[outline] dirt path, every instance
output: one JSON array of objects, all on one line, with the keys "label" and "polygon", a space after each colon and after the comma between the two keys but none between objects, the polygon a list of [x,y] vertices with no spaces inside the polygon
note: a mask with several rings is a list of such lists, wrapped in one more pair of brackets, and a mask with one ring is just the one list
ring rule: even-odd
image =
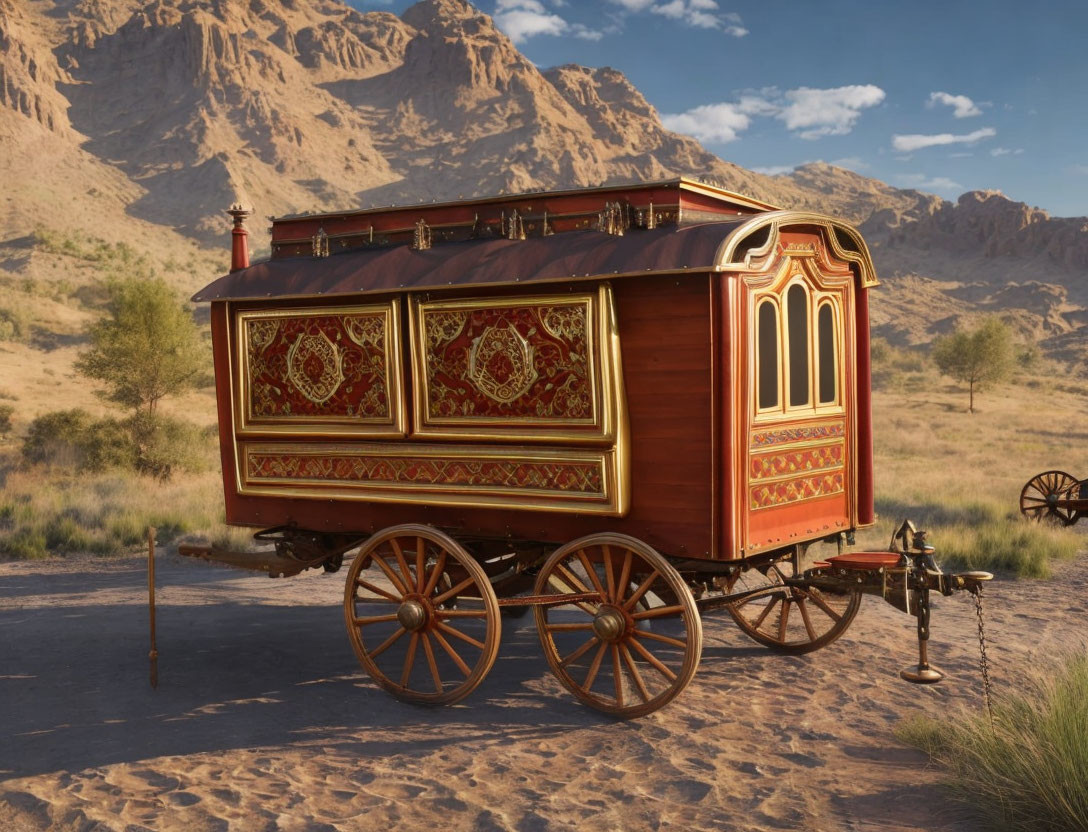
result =
[{"label": "dirt path", "polygon": [[[980,706],[976,627],[971,598],[936,599],[932,657],[951,677],[938,687],[911,687],[896,675],[914,656],[912,620],[874,598],[866,598],[857,621],[839,643],[803,658],[775,656],[746,639],[727,618],[707,618],[701,668],[689,689],[667,708],[638,722],[618,723],[578,705],[547,672],[530,618],[505,620],[501,657],[479,690],[458,707],[434,710],[401,704],[373,687],[355,664],[340,620],[341,577],[314,573],[276,582],[161,555],[159,569],[160,689],[148,688],[146,566],[139,559],[0,564],[0,821],[1,829],[189,830],[550,829],[888,830],[976,830],[945,801],[923,756],[894,740],[893,725],[904,714]],[[1088,639],[1083,599],[1088,589],[1088,557],[1046,582],[995,582],[988,594],[991,655],[999,689],[1019,683],[1025,671]]]}]

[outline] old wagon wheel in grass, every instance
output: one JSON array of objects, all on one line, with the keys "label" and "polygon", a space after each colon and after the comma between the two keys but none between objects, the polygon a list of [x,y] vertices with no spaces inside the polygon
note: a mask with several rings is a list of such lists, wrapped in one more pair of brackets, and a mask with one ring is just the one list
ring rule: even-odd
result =
[{"label": "old wagon wheel in grass", "polygon": [[501,629],[498,601],[483,568],[452,538],[426,525],[409,524],[387,528],[368,539],[355,558],[347,576],[344,607],[347,628],[354,651],[369,675],[385,690],[406,701],[434,704],[452,704],[464,698],[479,685],[497,658]]},{"label": "old wagon wheel in grass", "polygon": [[727,607],[740,629],[758,643],[781,652],[799,654],[815,651],[833,642],[846,630],[857,614],[861,601],[861,593],[857,590],[842,594],[821,591],[814,587],[805,588],[785,586],[785,579],[793,574],[792,561],[786,560],[773,564],[763,572],[752,570],[744,574],[731,591],[738,592],[753,590],[754,594]]},{"label": "old wagon wheel in grass", "polygon": [[702,628],[694,598],[678,572],[652,547],[626,535],[603,533],[585,537],[559,548],[540,570],[534,591],[536,595],[563,593],[597,593],[599,601],[581,601],[561,606],[534,606],[537,628],[546,659],[558,679],[582,702],[608,714],[628,718],[645,715],[667,704],[687,686],[697,669],[702,647]]},{"label": "old wagon wheel in grass", "polygon": [[1074,497],[1074,488],[1080,483],[1073,476],[1063,471],[1051,470],[1039,474],[1031,479],[1023,488],[1020,495],[1020,511],[1026,517],[1037,521],[1048,520],[1068,526],[1076,522],[1078,515],[1078,511],[1057,504],[1058,499],[1064,498],[1069,499]]}]

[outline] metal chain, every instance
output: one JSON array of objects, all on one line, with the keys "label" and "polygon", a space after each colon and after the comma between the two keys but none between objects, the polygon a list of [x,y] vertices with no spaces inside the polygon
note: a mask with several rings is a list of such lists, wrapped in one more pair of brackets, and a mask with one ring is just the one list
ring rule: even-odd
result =
[{"label": "metal chain", "polygon": [[992,731],[994,729],[994,717],[992,705],[992,684],[990,678],[984,626],[982,591],[982,585],[976,585],[973,592],[977,617],[979,646],[979,663],[983,684],[984,700]]}]

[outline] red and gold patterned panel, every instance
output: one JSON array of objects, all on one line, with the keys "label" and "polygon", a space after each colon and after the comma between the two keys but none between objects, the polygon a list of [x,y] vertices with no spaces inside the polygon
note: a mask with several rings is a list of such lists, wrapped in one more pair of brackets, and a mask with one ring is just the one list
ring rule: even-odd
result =
[{"label": "red and gold patterned panel", "polygon": [[757,510],[778,507],[807,500],[833,496],[844,492],[845,472],[845,421],[840,418],[817,424],[763,428],[753,431],[750,438],[748,474],[750,510]]},{"label": "red and gold patterned panel", "polygon": [[367,306],[241,312],[237,318],[238,432],[309,434],[403,435],[404,427],[397,304],[390,303]]},{"label": "red and gold patterned panel", "polygon": [[840,494],[844,491],[844,473],[841,469],[837,471],[773,482],[755,484],[750,490],[750,509],[755,510],[780,506],[801,501]]},{"label": "red and gold patterned panel", "polygon": [[553,439],[608,440],[614,437],[613,421],[616,408],[622,406],[615,393],[613,344],[603,327],[610,319],[610,294],[605,289],[590,294],[492,299],[417,301],[413,309],[414,388],[417,392],[415,429],[421,436],[493,436],[519,440]]},{"label": "red and gold patterned panel", "polygon": [[601,451],[512,449],[487,446],[366,444],[336,445],[309,443],[271,444],[243,442],[240,493],[323,499],[333,497],[374,501],[582,511],[601,514],[617,514],[615,453]]}]

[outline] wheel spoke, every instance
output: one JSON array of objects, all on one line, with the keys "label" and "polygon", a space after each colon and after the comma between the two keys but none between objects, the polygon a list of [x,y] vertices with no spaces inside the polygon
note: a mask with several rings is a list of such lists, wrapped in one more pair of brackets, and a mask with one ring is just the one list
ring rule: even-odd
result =
[{"label": "wheel spoke", "polygon": [[396,538],[391,538],[389,542],[393,550],[400,569],[404,579],[404,587],[412,587],[415,583],[414,577],[409,568],[402,549],[399,542]]},{"label": "wheel spoke", "polygon": [[390,647],[401,637],[407,632],[403,627],[399,627],[397,631],[387,638],[379,647],[370,652],[371,659],[375,658]]},{"label": "wheel spoke", "polygon": [[[555,571],[560,574],[574,586],[572,587],[567,587],[568,590],[572,589],[577,592],[591,593],[592,591],[573,573],[561,564],[558,564]],[[584,602],[576,601],[572,604],[592,616],[596,615],[596,610]],[[549,577],[549,582],[554,579],[554,575]],[[560,586],[561,590],[565,588]]]},{"label": "wheel spoke", "polygon": [[475,579],[471,575],[441,595],[432,600],[432,604],[436,606],[440,605],[450,598],[454,596],[475,583]]},{"label": "wheel spoke", "polygon": [[685,607],[681,605],[666,606],[658,607],[632,614],[632,618],[639,620],[662,617],[672,615],[683,613],[685,611]]},{"label": "wheel spoke", "polygon": [[804,596],[797,599],[797,605],[799,610],[810,641],[816,641],[817,637],[809,616]]},{"label": "wheel spoke", "polygon": [[388,565],[380,554],[376,553],[372,559],[379,567],[397,590],[404,596],[410,594],[407,588],[400,580],[393,569]]},{"label": "wheel spoke", "polygon": [[598,673],[607,645],[606,643],[601,642],[592,662],[585,680],[582,686],[585,691],[590,691]]},{"label": "wheel spoke", "polygon": [[779,623],[779,641],[784,643],[786,639],[787,626],[791,604],[791,600],[787,598],[782,601]]},{"label": "wheel spoke", "polygon": [[610,547],[606,544],[601,547],[604,560],[604,569],[606,578],[608,594],[608,600],[615,603],[616,597],[615,577],[613,573],[611,551]]},{"label": "wheel spoke", "polygon": [[564,667],[580,658],[583,655],[595,644],[599,642],[599,638],[594,634],[590,639],[565,658],[560,660],[559,665]]},{"label": "wheel spoke", "polygon": [[753,629],[758,630],[775,606],[780,600],[779,596],[774,595],[759,615],[755,621],[751,623]]},{"label": "wheel spoke", "polygon": [[636,629],[632,631],[632,635],[638,638],[644,638],[664,643],[681,648],[686,648],[688,642],[673,637],[648,631]]},{"label": "wheel spoke", "polygon": [[422,594],[424,586],[425,560],[425,541],[423,537],[417,535],[416,564],[416,591]]},{"label": "wheel spoke", "polygon": [[546,624],[547,629],[552,632],[567,631],[580,631],[592,629],[592,623],[574,623],[560,622],[562,623]]},{"label": "wheel spoke", "polygon": [[629,643],[640,655],[671,682],[676,679],[676,674],[648,650],[636,639],[630,639]]},{"label": "wheel spoke", "polygon": [[430,669],[437,693],[441,693],[443,690],[442,682],[428,634],[429,633],[423,632],[422,637],[426,658]]},{"label": "wheel spoke", "polygon": [[460,656],[438,630],[433,630],[430,634],[435,638],[448,654],[465,676],[467,679],[471,674],[471,670]]},{"label": "wheel spoke", "polygon": [[482,650],[486,647],[483,643],[455,628],[441,621],[435,620],[435,627],[439,630],[464,641]]},{"label": "wheel spoke", "polygon": [[375,616],[357,617],[353,616],[352,620],[356,627],[366,626],[377,623],[395,621],[397,620],[397,614],[390,614]]},{"label": "wheel spoke", "polygon": [[591,564],[584,550],[579,549],[576,554],[587,573],[595,588],[603,597],[605,593],[604,587],[601,584],[594,568]]},{"label": "wheel spoke", "polygon": [[625,645],[620,644],[619,649],[628,668],[640,696],[645,704],[650,701],[650,696],[640,672]]},{"label": "wheel spoke", "polygon": [[434,590],[443,573],[444,573],[447,557],[446,550],[441,550],[438,557],[422,593],[425,597],[429,597]]},{"label": "wheel spoke", "polygon": [[655,581],[661,576],[655,569],[650,574],[639,586],[636,590],[622,605],[623,609],[629,611],[642,597],[650,588]]},{"label": "wheel spoke", "polygon": [[618,647],[614,642],[611,646],[615,693],[618,707],[624,707],[623,684],[619,651]]},{"label": "wheel spoke", "polygon": [[818,593],[814,592],[809,595],[809,597],[821,610],[836,622],[840,621],[842,619],[842,615],[838,613],[826,603]]},{"label": "wheel spoke", "polygon": [[[357,586],[361,587],[394,603],[400,603],[401,599],[395,596],[389,592],[359,577],[356,581]],[[368,602],[375,602],[375,599],[364,599]]]},{"label": "wheel spoke", "polygon": [[443,619],[448,618],[486,618],[488,613],[484,610],[435,610],[435,615],[439,618]]},{"label": "wheel spoke", "polygon": [[618,583],[618,593],[616,599],[617,604],[621,603],[623,599],[630,575],[633,554],[630,549],[626,549],[624,555],[624,559]]},{"label": "wheel spoke", "polygon": [[413,632],[410,641],[407,651],[400,681],[401,688],[408,688],[408,684],[416,653],[418,649],[419,636],[419,632]]}]

